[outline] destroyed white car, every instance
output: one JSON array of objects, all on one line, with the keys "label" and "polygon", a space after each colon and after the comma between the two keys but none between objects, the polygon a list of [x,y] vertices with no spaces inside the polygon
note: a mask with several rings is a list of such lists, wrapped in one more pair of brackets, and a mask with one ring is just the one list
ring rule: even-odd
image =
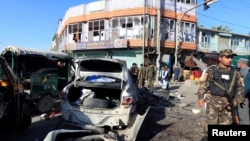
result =
[{"label": "destroyed white car", "polygon": [[115,130],[124,129],[130,126],[135,122],[138,115],[137,107],[139,102],[138,103],[138,98],[139,92],[136,86],[132,81],[132,77],[126,65],[126,61],[118,59],[102,58],[85,58],[81,59],[75,59],[75,77],[74,81],[67,85],[60,94],[61,101],[62,115],[66,120],[81,124],[93,125],[99,127],[104,127],[110,130]]}]

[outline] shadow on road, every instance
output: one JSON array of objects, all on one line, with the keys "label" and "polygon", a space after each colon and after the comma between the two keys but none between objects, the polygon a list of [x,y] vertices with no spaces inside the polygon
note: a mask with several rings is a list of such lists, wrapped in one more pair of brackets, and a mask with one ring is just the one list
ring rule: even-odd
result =
[{"label": "shadow on road", "polygon": [[136,141],[149,140],[150,140],[157,134],[169,127],[173,125],[173,124],[164,125],[160,124],[158,124],[159,121],[165,118],[166,118],[165,113],[165,108],[160,108],[158,109],[154,107],[152,108],[151,108],[146,117],[138,134]]}]

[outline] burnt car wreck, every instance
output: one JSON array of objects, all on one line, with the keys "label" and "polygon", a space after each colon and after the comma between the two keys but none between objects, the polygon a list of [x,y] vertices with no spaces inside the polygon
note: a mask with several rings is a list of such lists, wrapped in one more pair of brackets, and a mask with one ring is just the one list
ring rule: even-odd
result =
[{"label": "burnt car wreck", "polygon": [[96,139],[105,140],[107,139],[133,141],[135,140],[142,123],[150,108],[146,102],[144,96],[137,87],[132,80],[132,77],[126,65],[126,61],[117,59],[99,58],[86,58],[84,59],[76,59],[74,64],[75,68],[75,80],[65,86],[60,94],[61,110],[63,118],[70,123],[74,124],[76,127],[80,127],[82,130],[66,130],[62,129],[53,131],[47,135],[46,140],[56,139],[59,136],[65,136],[65,138],[71,138],[75,135],[70,134],[69,136],[66,135],[70,132],[74,132],[74,134],[87,131],[92,132],[94,131],[98,133],[91,135],[82,134],[83,137],[73,137],[79,139],[97,137]]}]

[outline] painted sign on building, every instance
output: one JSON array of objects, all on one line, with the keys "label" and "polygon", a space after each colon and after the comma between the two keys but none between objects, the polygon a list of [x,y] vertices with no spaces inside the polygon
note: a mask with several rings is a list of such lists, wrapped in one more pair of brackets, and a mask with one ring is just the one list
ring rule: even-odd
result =
[{"label": "painted sign on building", "polygon": [[80,42],[76,43],[76,45],[75,50],[81,50],[96,49],[103,49],[118,48],[127,48],[127,42],[129,42],[125,39],[117,39],[114,41],[109,40],[101,41],[85,42]]}]

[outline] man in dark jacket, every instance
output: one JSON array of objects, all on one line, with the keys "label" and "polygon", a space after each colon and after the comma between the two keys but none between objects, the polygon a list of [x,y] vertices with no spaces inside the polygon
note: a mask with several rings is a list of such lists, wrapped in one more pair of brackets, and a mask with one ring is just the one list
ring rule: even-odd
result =
[{"label": "man in dark jacket", "polygon": [[248,75],[250,69],[248,65],[249,60],[245,58],[241,58],[237,61],[237,65],[240,70],[240,73],[242,77],[244,80],[244,93],[245,99],[244,103],[243,103],[239,105],[238,104],[238,109],[240,121],[240,124],[247,125],[249,125],[250,124],[249,113],[249,101],[247,95],[249,91],[250,83],[249,84],[250,80],[250,76],[249,78],[250,75],[247,76],[247,73]]},{"label": "man in dark jacket", "polygon": [[131,69],[130,67],[130,71],[132,74],[133,79],[134,83],[137,83],[137,80],[139,69],[136,63],[133,63]]}]

